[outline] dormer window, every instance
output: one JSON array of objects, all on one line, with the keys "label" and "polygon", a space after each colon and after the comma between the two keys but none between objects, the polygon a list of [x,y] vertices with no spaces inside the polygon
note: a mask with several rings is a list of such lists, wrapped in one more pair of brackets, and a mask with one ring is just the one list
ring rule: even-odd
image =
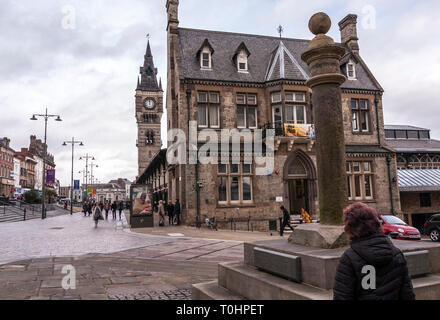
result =
[{"label": "dormer window", "polygon": [[211,69],[211,64],[212,66],[211,59],[211,53],[209,49],[210,48],[204,48],[202,52],[201,53],[201,68],[204,69]]},{"label": "dormer window", "polygon": [[205,39],[202,45],[198,51],[197,52],[197,59],[199,60],[201,69],[204,70],[211,70],[212,68],[212,55],[214,54],[214,50],[208,40],[209,39]]},{"label": "dormer window", "polygon": [[356,78],[356,71],[354,62],[351,59],[347,64],[347,76],[349,80],[355,80]]},{"label": "dormer window", "polygon": [[250,55],[250,53],[243,41],[237,48],[233,57],[233,61],[236,66],[238,72],[242,72],[247,73],[249,70],[248,63],[248,59]]},{"label": "dormer window", "polygon": [[237,63],[238,71],[248,71],[248,59],[247,54],[243,51],[241,51],[237,58]]}]

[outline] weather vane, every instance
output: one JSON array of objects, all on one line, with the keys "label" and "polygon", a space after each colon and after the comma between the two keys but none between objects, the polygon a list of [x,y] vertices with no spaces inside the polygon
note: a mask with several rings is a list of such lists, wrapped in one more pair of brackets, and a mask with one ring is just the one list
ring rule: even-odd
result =
[{"label": "weather vane", "polygon": [[284,30],[282,26],[280,24],[278,28],[277,29],[277,30],[280,35],[280,39],[282,36],[282,34]]},{"label": "weather vane", "polygon": [[150,35],[149,32],[146,36],[148,41],[150,40]]}]

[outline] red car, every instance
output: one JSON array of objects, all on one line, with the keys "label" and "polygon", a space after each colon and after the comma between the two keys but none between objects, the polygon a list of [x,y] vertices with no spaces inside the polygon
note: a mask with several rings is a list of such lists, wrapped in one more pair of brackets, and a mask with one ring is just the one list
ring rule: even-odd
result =
[{"label": "red car", "polygon": [[421,236],[420,232],[416,228],[409,226],[403,221],[397,217],[392,215],[380,215],[379,218],[382,224],[383,231],[385,235],[392,233],[397,233],[398,235],[396,239],[403,240],[421,240]]}]

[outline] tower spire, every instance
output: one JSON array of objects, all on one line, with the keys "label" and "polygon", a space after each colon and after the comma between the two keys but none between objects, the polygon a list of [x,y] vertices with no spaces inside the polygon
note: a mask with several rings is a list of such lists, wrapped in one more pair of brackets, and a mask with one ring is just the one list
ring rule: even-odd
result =
[{"label": "tower spire", "polygon": [[[140,73],[141,79],[140,84],[137,89],[148,91],[160,91],[159,85],[157,79],[157,68],[155,68],[149,39],[148,39],[146,51],[144,58],[144,65],[140,69]],[[149,34],[147,37],[149,38]]]}]

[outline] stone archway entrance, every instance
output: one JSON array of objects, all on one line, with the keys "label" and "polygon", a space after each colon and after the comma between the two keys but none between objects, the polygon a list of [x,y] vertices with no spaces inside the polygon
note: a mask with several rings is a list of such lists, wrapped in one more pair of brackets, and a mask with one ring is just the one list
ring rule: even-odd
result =
[{"label": "stone archway entrance", "polygon": [[310,214],[316,214],[316,200],[317,196],[316,177],[316,169],[310,157],[304,152],[300,150],[295,150],[288,158],[285,163],[283,172],[284,188],[284,205],[292,215],[297,215],[301,214],[301,209],[305,209]]}]

